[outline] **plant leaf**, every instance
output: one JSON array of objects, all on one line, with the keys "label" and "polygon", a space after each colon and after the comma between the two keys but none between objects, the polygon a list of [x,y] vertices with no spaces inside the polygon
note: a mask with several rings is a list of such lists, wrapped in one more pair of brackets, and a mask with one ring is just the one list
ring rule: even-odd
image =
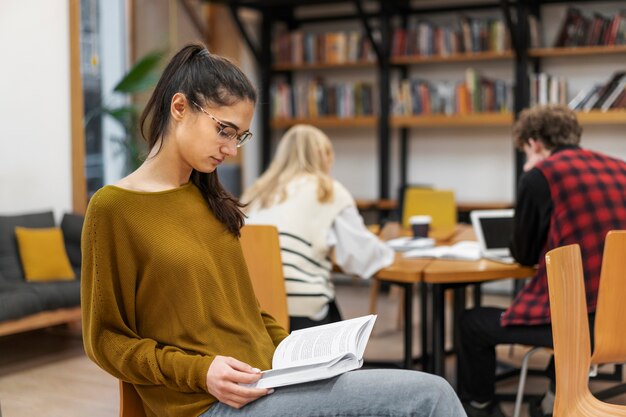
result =
[{"label": "plant leaf", "polygon": [[131,128],[137,113],[137,106],[132,104],[115,108],[103,108],[102,112],[112,117],[122,125],[127,130]]},{"label": "plant leaf", "polygon": [[158,79],[157,68],[160,61],[166,54],[162,51],[154,51],[145,56],[131,68],[121,81],[115,86],[114,91],[122,93],[136,93],[147,90],[153,86]]}]

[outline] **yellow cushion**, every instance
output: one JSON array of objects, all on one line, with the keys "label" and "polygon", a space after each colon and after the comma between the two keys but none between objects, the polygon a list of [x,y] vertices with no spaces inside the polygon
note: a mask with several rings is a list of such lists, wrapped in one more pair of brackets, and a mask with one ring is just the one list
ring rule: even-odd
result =
[{"label": "yellow cushion", "polygon": [[75,275],[66,252],[62,232],[60,228],[32,228],[16,227],[15,230],[20,256],[25,277],[27,281],[71,280],[75,279]]}]

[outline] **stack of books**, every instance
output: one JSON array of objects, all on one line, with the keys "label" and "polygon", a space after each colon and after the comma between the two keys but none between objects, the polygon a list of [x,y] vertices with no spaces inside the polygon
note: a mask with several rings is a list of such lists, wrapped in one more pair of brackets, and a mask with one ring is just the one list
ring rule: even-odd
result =
[{"label": "stack of books", "polygon": [[359,81],[344,83],[328,84],[321,78],[313,78],[304,82],[299,82],[293,87],[285,82],[278,82],[273,85],[271,93],[272,101],[271,105],[273,118],[277,119],[292,118],[313,118],[323,116],[332,116],[342,118],[349,118],[363,116],[370,116],[375,114],[374,85],[371,83]]},{"label": "stack of books", "polygon": [[362,61],[375,61],[374,51],[368,38],[362,33],[358,31],[317,33],[297,30],[289,32],[282,32],[276,36],[272,46],[274,61],[277,65],[286,64],[292,65],[315,64],[338,64]]},{"label": "stack of books", "polygon": [[[391,51],[393,57],[412,56],[446,56],[463,53],[472,53],[488,51],[497,52],[503,52],[511,49],[510,35],[503,20],[492,18],[474,18],[463,15],[458,20],[458,24],[438,25],[426,20],[414,20],[410,22],[407,28],[395,28],[392,38],[392,47]],[[536,19],[532,17],[535,22],[536,27]]]},{"label": "stack of books", "polygon": [[481,76],[474,70],[469,67],[466,71],[465,80],[454,83],[434,83],[419,79],[406,79],[392,85],[392,114],[399,116],[434,114],[463,114],[493,112],[509,112],[512,108],[512,87],[502,80],[496,80]]},{"label": "stack of books", "polygon": [[561,78],[546,73],[530,74],[530,106],[550,104],[567,104],[567,83],[565,78]]},{"label": "stack of books", "polygon": [[592,17],[585,16],[578,8],[570,7],[567,11],[566,15],[562,23],[554,47],[598,46],[626,45],[626,11],[618,13],[611,17],[602,15],[598,13],[594,13]]},{"label": "stack of books", "polygon": [[616,109],[626,109],[626,71],[620,71],[613,74],[609,80],[603,84],[597,84],[582,90],[568,103],[569,107],[575,110],[586,111],[596,110],[605,111]]}]

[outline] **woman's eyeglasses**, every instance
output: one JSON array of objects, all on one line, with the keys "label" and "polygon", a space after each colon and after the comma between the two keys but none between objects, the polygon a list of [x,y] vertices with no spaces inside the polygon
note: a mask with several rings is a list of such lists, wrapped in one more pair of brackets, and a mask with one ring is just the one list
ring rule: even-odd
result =
[{"label": "woman's eyeglasses", "polygon": [[193,101],[191,101],[195,106],[199,108],[202,112],[209,116],[217,125],[219,129],[218,134],[223,138],[227,140],[235,140],[238,148],[244,145],[248,141],[250,140],[253,135],[253,133],[247,130],[239,134],[236,128],[225,123],[221,121],[202,108],[200,105]]}]

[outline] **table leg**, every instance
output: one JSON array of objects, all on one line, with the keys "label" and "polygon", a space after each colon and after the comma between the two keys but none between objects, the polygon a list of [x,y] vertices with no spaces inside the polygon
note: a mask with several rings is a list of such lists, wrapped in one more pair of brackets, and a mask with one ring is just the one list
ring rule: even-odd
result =
[{"label": "table leg", "polygon": [[445,321],[444,312],[444,289],[442,285],[433,283],[432,288],[433,293],[432,314],[433,323],[432,340],[433,373],[440,376],[445,376],[445,371],[444,330]]},{"label": "table leg", "polygon": [[412,369],[413,361],[413,348],[412,350],[413,342],[413,296],[414,288],[413,284],[404,284],[404,328],[404,369]]},{"label": "table leg", "polygon": [[454,287],[453,310],[452,312],[453,316],[452,324],[454,325],[452,334],[453,336],[452,344],[453,346],[453,352],[457,350],[459,338],[460,338],[459,333],[458,323],[461,313],[465,310],[466,302],[466,286],[460,286],[455,288]]},{"label": "table leg", "polygon": [[429,359],[428,332],[428,284],[424,282],[420,282],[420,314],[421,346],[422,371],[432,373],[432,364]]},{"label": "table leg", "polygon": [[[460,316],[465,309],[466,305],[466,286],[463,285],[454,289],[453,315],[453,319],[452,323],[453,327],[453,351],[458,354],[458,346],[460,338],[460,328],[459,326]],[[456,374],[456,380],[457,392],[461,392],[461,380],[460,369],[457,359]]]},{"label": "table leg", "polygon": [[481,283],[476,283],[475,285],[474,283],[473,294],[473,302],[474,308],[479,307],[481,306],[482,292]]}]

